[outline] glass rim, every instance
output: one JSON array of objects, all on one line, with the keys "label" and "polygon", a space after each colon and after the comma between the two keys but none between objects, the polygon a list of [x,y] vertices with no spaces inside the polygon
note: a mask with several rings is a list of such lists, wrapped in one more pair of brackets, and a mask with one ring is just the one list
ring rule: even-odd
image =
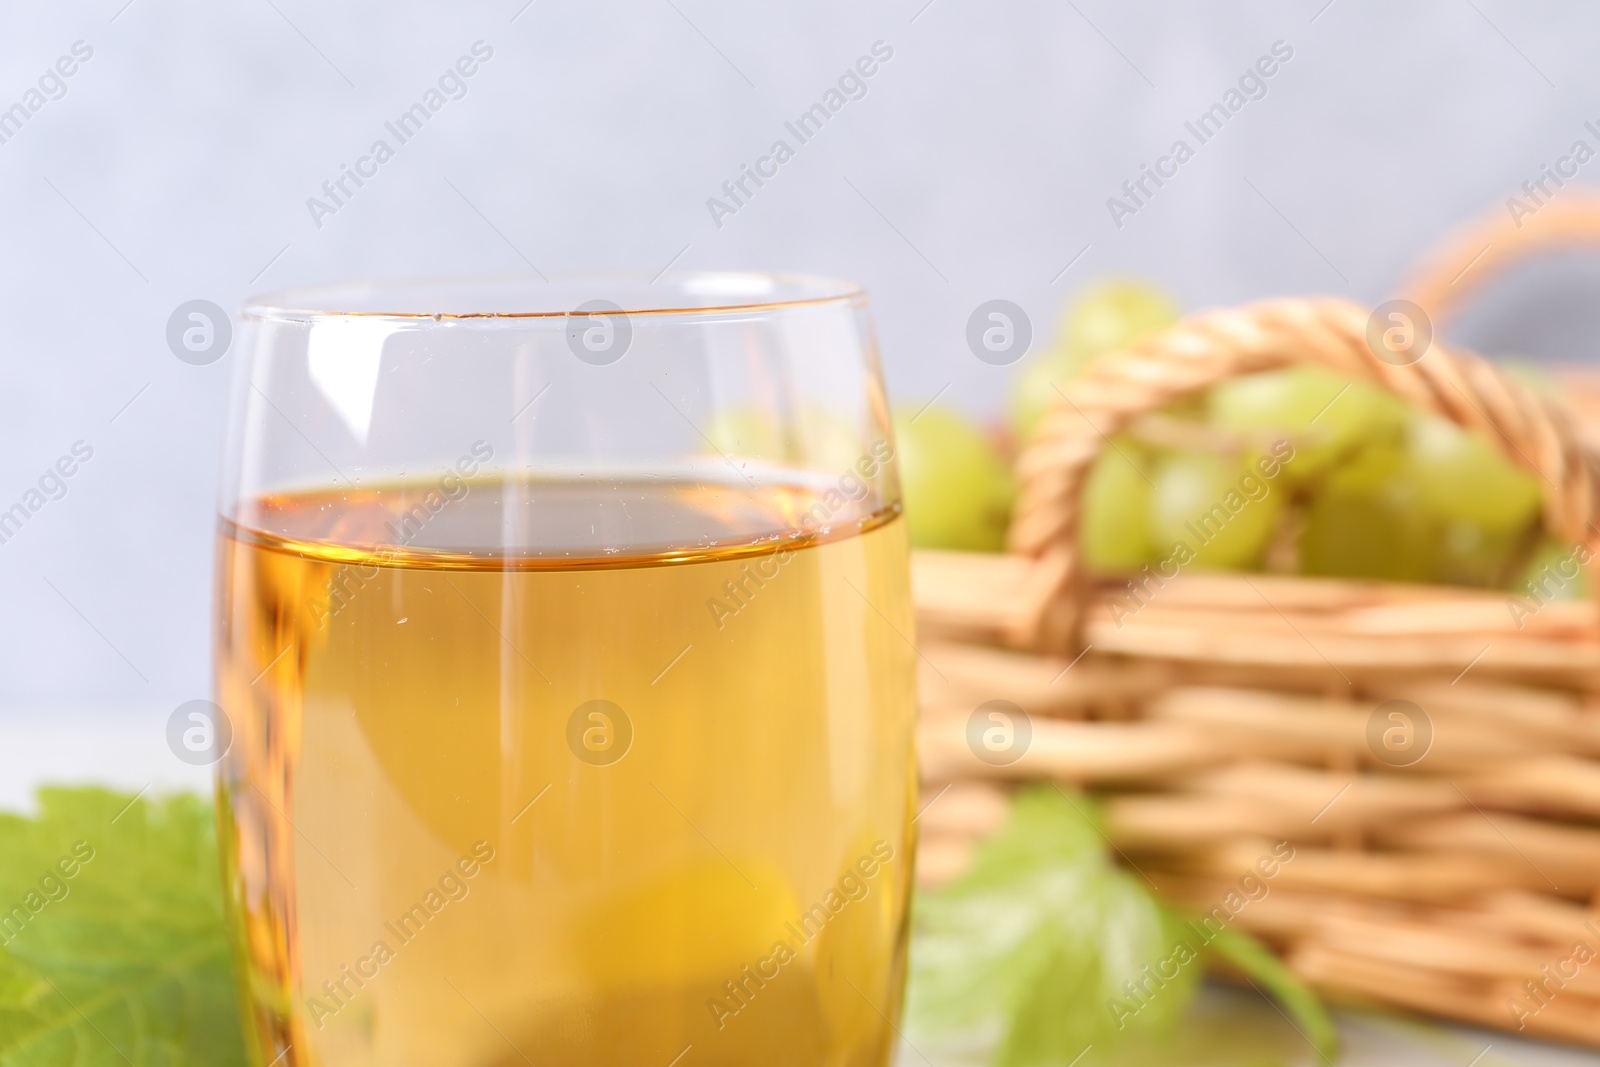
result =
[{"label": "glass rim", "polygon": [[[732,270],[697,270],[650,273],[625,271],[419,276],[380,280],[339,282],[287,288],[246,297],[240,309],[243,319],[270,321],[310,321],[345,318],[450,321],[480,321],[561,319],[572,315],[711,316],[865,302],[866,289],[858,283],[825,276],[783,272]],[[605,307],[564,306],[525,310],[500,309],[444,310],[449,295],[459,300],[473,293],[499,288],[505,292],[549,293],[564,287],[601,294],[632,288],[665,295],[661,302],[639,301],[636,306],[611,302]],[[425,311],[422,306],[405,307],[430,292],[439,302]],[[391,300],[394,310],[381,306]]]}]

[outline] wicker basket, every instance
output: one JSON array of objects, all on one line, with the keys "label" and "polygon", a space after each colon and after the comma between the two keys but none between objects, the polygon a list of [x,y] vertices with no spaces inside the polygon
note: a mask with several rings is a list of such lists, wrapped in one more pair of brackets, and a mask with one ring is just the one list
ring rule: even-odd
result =
[{"label": "wicker basket", "polygon": [[[1383,385],[1413,405],[1483,434],[1541,478],[1546,530],[1597,559],[1600,458],[1563,408],[1504,376],[1487,362],[1436,343],[1418,362],[1400,366],[1377,357],[1366,342],[1368,311],[1340,300],[1283,300],[1200,315],[1095,364],[1071,383],[1017,463],[1022,487],[1008,555],[919,552],[913,566],[923,667],[921,877],[935,883],[962,869],[975,842],[1005,819],[1007,790],[1022,780],[1069,782],[1100,795],[1115,849],[1166,898],[1231,923],[1273,945],[1296,972],[1335,1001],[1376,1002],[1489,1026],[1600,1046],[1600,954],[1600,918],[1600,614],[1593,604],[1557,601],[1517,614],[1504,591],[1185,570],[1162,584],[1143,580],[1131,613],[1127,581],[1086,577],[1076,551],[1078,497],[1089,466],[1110,438],[1152,413],[1231,377],[1307,361]],[[977,744],[991,720],[1012,729],[998,749]]]}]

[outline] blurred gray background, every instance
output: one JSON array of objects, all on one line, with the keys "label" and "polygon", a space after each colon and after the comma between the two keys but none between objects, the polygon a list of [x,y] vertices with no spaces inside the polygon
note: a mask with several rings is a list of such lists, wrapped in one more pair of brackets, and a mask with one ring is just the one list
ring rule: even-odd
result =
[{"label": "blurred gray background", "polygon": [[[79,40],[93,53],[0,148],[0,511],[15,503],[80,439],[94,455],[0,551],[0,719],[25,753],[32,728],[107,708],[150,719],[151,744],[174,705],[207,694],[213,519],[227,380],[238,353],[203,368],[179,362],[165,344],[166,321],[178,304],[201,297],[233,310],[247,293],[309,282],[436,273],[686,267],[782,269],[854,277],[871,288],[891,392],[907,405],[936,395],[985,419],[997,416],[1019,368],[979,363],[962,340],[975,305],[999,296],[1022,304],[1047,342],[1064,301],[1088,280],[1130,272],[1167,286],[1190,308],[1286,293],[1340,293],[1368,303],[1388,298],[1416,258],[1464,219],[1502,204],[1600,120],[1600,10],[1574,4],[1468,0],[1382,5],[1360,0],[1225,4],[934,0],[671,0],[315,3],[310,0],[100,0],[0,6],[0,110],[19,102]],[[1516,273],[1450,333],[1488,350],[1586,358],[1600,257],[1575,256]],[[878,40],[894,51],[855,99],[720,228],[705,202],[759,157]],[[1119,229],[1105,201],[1161,154],[1279,40],[1294,51],[1252,100]],[[494,53],[425,127],[319,228],[305,202],[358,157],[480,39]]]}]

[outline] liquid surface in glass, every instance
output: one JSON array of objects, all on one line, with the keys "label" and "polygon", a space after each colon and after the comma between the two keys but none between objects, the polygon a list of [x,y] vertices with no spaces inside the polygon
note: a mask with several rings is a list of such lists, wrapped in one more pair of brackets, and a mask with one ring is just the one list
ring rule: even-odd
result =
[{"label": "liquid surface in glass", "polygon": [[821,536],[793,537],[817,489],[680,482],[457,482],[263,497],[221,528],[218,693],[235,735],[218,783],[233,913],[260,1062],[296,1067],[499,1065],[884,1065],[890,1056],[902,985],[912,853],[914,662],[904,526],[894,508],[832,522]]}]

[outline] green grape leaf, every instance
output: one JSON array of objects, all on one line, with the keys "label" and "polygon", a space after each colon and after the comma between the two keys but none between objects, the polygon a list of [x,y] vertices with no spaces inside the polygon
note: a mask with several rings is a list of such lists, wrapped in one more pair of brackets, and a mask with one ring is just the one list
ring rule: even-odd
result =
[{"label": "green grape leaf", "polygon": [[225,924],[212,808],[196,797],[138,798],[97,788],[41,790],[37,818],[0,814],[0,1067],[243,1067],[247,1060]]},{"label": "green grape leaf", "polygon": [[[997,1041],[996,1067],[1027,1067],[1074,1062],[1087,1048],[1101,1049],[1116,1044],[1127,1030],[1160,1031],[1171,1027],[1191,999],[1200,973],[1196,966],[1179,967],[1171,977],[1150,977],[1145,969],[1170,955],[1177,926],[1172,918],[1134,876],[1113,864],[1087,799],[1044,785],[1018,793],[1006,828],[979,848],[970,870],[953,884],[917,898],[909,1006],[911,1026],[925,1033],[981,1033]],[[1145,990],[1131,1001],[1130,987]]]},{"label": "green grape leaf", "polygon": [[1209,945],[1210,950],[1246,976],[1259,989],[1262,985],[1286,1011],[1292,1023],[1311,1044],[1324,1064],[1334,1064],[1338,1058],[1338,1036],[1332,1020],[1319,1000],[1271,951],[1250,936],[1232,928],[1223,928],[1215,934]]},{"label": "green grape leaf", "polygon": [[[1006,827],[979,847],[967,872],[948,886],[918,895],[915,906],[907,1022],[913,1033],[992,1043],[995,1067],[1037,1067],[1118,1062],[1118,1054],[1161,1047],[1189,1008],[1198,989],[1206,945],[1180,912],[1160,903],[1144,880],[1114,863],[1094,809],[1088,798],[1051,785],[1027,787],[1017,794]],[[1321,1053],[1331,1061],[1335,1047],[1332,1025],[1315,996],[1261,945],[1236,931],[1226,930],[1209,942],[1209,949],[1267,987]]]}]

